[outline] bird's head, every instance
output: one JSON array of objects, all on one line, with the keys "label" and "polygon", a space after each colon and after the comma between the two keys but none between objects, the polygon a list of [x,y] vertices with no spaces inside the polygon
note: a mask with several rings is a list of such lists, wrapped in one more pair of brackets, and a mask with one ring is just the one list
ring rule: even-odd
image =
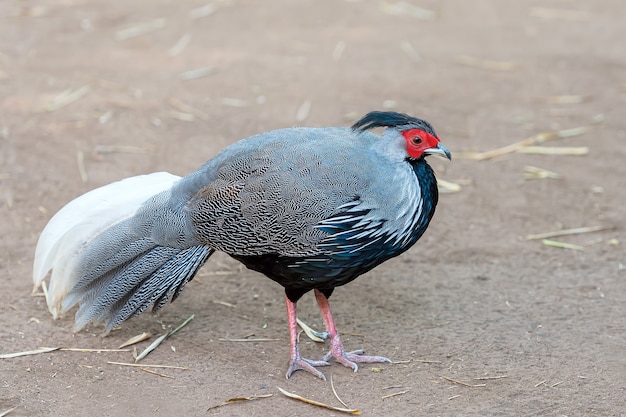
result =
[{"label": "bird's head", "polygon": [[367,114],[352,126],[352,130],[364,131],[379,127],[386,127],[391,128],[399,132],[404,139],[406,146],[406,152],[409,159],[417,160],[429,155],[438,155],[451,160],[451,153],[440,141],[432,126],[427,121],[404,114],[395,112],[388,112],[374,111]]}]

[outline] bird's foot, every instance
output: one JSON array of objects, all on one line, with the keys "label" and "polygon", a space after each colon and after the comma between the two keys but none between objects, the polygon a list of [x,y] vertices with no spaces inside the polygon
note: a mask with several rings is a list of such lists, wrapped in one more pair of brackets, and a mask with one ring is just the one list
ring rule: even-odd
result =
[{"label": "bird's foot", "polygon": [[330,364],[326,360],[318,361],[302,358],[298,353],[291,358],[288,369],[286,374],[286,378],[289,378],[294,372],[298,370],[302,370],[306,371],[323,380],[326,381],[326,378],[323,373],[316,369],[316,367],[323,366],[329,366]]},{"label": "bird's foot", "polygon": [[331,350],[323,357],[323,361],[328,361],[332,356],[338,362],[349,368],[353,369],[354,373],[358,371],[358,367],[357,363],[391,363],[391,360],[385,357],[379,356],[369,356],[363,355],[364,351],[361,349],[349,352],[346,352],[338,335],[331,340]]}]

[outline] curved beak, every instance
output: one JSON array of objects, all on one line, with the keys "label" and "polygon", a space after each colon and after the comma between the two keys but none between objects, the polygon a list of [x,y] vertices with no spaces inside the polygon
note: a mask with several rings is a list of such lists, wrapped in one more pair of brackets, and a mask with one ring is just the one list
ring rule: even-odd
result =
[{"label": "curved beak", "polygon": [[425,150],[424,153],[428,155],[435,155],[446,158],[451,161],[451,154],[449,150],[443,145],[440,142],[436,147],[430,148]]}]

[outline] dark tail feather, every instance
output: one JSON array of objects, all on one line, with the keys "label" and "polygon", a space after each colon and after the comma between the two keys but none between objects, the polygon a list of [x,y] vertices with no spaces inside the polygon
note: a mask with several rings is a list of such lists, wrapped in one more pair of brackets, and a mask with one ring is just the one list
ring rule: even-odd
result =
[{"label": "dark tail feather", "polygon": [[113,269],[97,279],[91,279],[87,282],[78,284],[68,295],[68,299],[77,300],[80,306],[76,314],[75,330],[79,330],[89,323],[104,321],[107,332],[129,318],[145,311],[152,305],[155,312],[166,304],[169,299],[174,301],[185,286],[193,277],[214,251],[208,247],[203,245],[182,249],[156,246],[139,255],[134,259]]}]

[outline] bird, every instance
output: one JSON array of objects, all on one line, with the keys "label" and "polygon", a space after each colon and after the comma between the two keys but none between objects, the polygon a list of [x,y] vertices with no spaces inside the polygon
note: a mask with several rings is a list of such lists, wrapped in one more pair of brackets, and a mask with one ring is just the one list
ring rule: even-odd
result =
[{"label": "bird", "polygon": [[[430,122],[402,113],[387,111],[371,111],[349,127],[290,127],[253,135],[228,146],[194,172],[183,177],[164,172],[130,177],[95,189],[67,203],[49,221],[39,236],[34,256],[33,277],[35,290],[47,280],[46,302],[52,317],[58,318],[77,306],[73,331],[79,331],[89,324],[104,324],[104,335],[126,320],[151,308],[154,313],[177,297],[214,252],[221,251],[281,285],[285,294],[290,351],[287,379],[298,369],[326,379],[318,367],[329,365],[331,358],[357,372],[359,363],[390,363],[387,357],[364,355],[364,350],[346,351],[339,335],[328,300],[336,287],[345,285],[385,261],[401,254],[417,242],[429,225],[438,201],[437,180],[425,157],[434,154],[451,160],[451,152],[442,144]],[[298,342],[296,305],[302,296],[312,290],[327,330],[318,334],[329,341],[330,351],[319,361],[301,356]]]}]

